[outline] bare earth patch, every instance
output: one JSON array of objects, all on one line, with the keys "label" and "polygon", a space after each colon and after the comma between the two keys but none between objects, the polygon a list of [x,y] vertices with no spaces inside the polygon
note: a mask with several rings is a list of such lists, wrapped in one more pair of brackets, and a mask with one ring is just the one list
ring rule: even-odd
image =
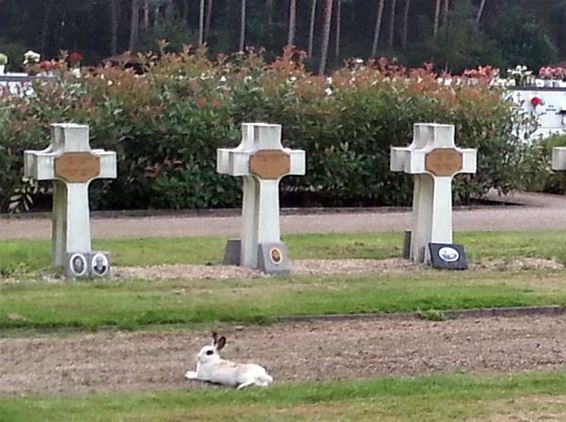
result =
[{"label": "bare earth patch", "polygon": [[[510,372],[566,367],[566,317],[531,317],[452,320],[443,322],[386,320],[342,321],[283,324],[266,327],[225,327],[220,330],[229,338],[224,357],[237,361],[258,363],[266,366],[277,382],[286,381],[327,380],[346,378],[366,378],[390,375],[413,375],[440,372],[468,371],[477,372],[495,371]],[[187,381],[182,377],[185,371],[194,367],[194,356],[209,339],[209,333],[204,331],[179,330],[163,332],[110,332],[61,336],[40,336],[32,338],[0,338],[0,394],[75,392],[119,390],[150,390],[204,387],[200,383]]]},{"label": "bare earth patch", "polygon": [[[389,274],[420,273],[432,270],[427,266],[416,264],[411,261],[399,258],[391,258],[380,260],[364,259],[296,260],[292,262],[292,272],[296,275],[328,275],[374,273]],[[241,267],[220,265],[192,265],[179,264],[175,265],[163,265],[143,267],[116,267],[113,274],[119,278],[170,279],[180,278],[189,279],[219,279],[242,278],[258,278],[266,276],[259,271]],[[484,260],[470,265],[470,270],[477,271],[509,270],[513,271],[533,269],[543,270],[559,270],[565,267],[557,261],[541,258],[522,258],[520,259],[494,259]]]}]

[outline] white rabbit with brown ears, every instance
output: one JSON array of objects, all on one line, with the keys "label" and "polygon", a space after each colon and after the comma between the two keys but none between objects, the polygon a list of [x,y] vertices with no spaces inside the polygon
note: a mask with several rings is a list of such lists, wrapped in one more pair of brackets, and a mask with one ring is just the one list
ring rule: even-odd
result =
[{"label": "white rabbit with brown ears", "polygon": [[272,383],[273,379],[266,371],[263,367],[256,364],[246,364],[236,363],[220,358],[219,351],[226,345],[226,337],[222,336],[218,337],[217,333],[213,331],[212,336],[213,340],[211,345],[204,346],[200,351],[196,357],[197,363],[196,371],[190,371],[186,372],[185,377],[190,380],[198,380],[228,386],[235,387],[239,390],[252,385],[256,385],[262,387],[267,387]]}]

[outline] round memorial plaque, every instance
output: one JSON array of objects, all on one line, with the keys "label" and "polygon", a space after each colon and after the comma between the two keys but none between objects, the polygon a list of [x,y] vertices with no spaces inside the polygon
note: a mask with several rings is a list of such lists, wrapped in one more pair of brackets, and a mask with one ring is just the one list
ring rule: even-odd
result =
[{"label": "round memorial plaque", "polygon": [[249,164],[249,169],[251,173],[262,179],[278,179],[290,173],[290,165],[291,163],[290,156],[281,150],[259,150],[250,157]]},{"label": "round memorial plaque", "polygon": [[438,253],[439,257],[443,260],[448,263],[452,263],[458,261],[460,257],[460,255],[458,251],[454,248],[447,246],[442,248],[438,251]]},{"label": "round memorial plaque", "polygon": [[68,152],[55,159],[55,176],[65,180],[70,183],[85,183],[96,177],[100,174],[100,158],[88,152]]},{"label": "round memorial plaque", "polygon": [[107,258],[104,254],[100,253],[96,253],[91,260],[91,266],[92,272],[95,276],[99,277],[103,277],[108,273],[109,269],[109,263]]},{"label": "round memorial plaque", "polygon": [[454,148],[437,148],[427,154],[425,160],[425,169],[432,174],[436,176],[443,177],[451,176],[453,175],[462,169],[463,163],[462,154]]},{"label": "round memorial plaque", "polygon": [[73,275],[77,277],[81,277],[85,275],[88,269],[87,264],[86,258],[83,254],[79,253],[75,253],[70,257],[69,264],[70,271]]},{"label": "round memorial plaque", "polygon": [[283,258],[283,256],[282,252],[279,248],[273,247],[275,248],[270,249],[269,255],[271,260],[274,264],[278,265],[282,262]]}]

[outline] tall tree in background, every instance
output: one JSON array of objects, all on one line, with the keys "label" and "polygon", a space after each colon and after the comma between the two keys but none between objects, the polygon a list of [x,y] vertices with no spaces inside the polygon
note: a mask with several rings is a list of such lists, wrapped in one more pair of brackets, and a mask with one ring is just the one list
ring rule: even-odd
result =
[{"label": "tall tree in background", "polygon": [[442,24],[444,28],[444,31],[447,31],[448,22],[449,14],[450,0],[444,0],[444,6]]},{"label": "tall tree in background", "polygon": [[394,42],[396,14],[396,8],[397,0],[392,0],[391,5],[390,15],[389,32],[388,49],[389,47],[390,54],[393,49]]},{"label": "tall tree in background", "polygon": [[325,0],[325,6],[323,26],[323,33],[321,47],[321,52],[320,63],[318,72],[319,76],[325,74],[330,35],[330,31],[332,16],[332,11],[334,0]]},{"label": "tall tree in background", "polygon": [[199,17],[198,38],[198,45],[200,46],[203,44],[204,40],[204,24],[205,4],[205,0],[200,0],[199,7]]},{"label": "tall tree in background", "polygon": [[293,45],[294,43],[296,27],[296,13],[297,7],[296,0],[290,0],[289,3],[289,17],[288,34],[287,45]]},{"label": "tall tree in background", "polygon": [[266,5],[267,15],[268,19],[267,19],[269,27],[271,27],[273,24],[273,0],[266,0]]},{"label": "tall tree in background", "polygon": [[189,0],[183,0],[182,3],[182,18],[184,23],[187,24],[187,21],[189,13]]},{"label": "tall tree in background", "polygon": [[335,12],[336,17],[335,40],[335,59],[338,60],[340,55],[340,50],[341,28],[341,0],[336,0],[336,14]]},{"label": "tall tree in background", "polygon": [[48,33],[50,25],[49,24],[50,17],[52,13],[53,5],[53,0],[47,0],[46,6],[45,13],[43,17],[43,23],[41,35],[41,46],[40,51],[42,56],[45,56],[47,44]]},{"label": "tall tree in background", "polygon": [[308,52],[308,57],[312,57],[313,51],[314,36],[315,22],[316,14],[317,0],[312,0],[311,9],[310,20],[309,31]]},{"label": "tall tree in background", "polygon": [[129,50],[132,51],[135,49],[139,36],[139,7],[138,0],[131,0],[131,12],[130,31],[130,35],[128,47]]},{"label": "tall tree in background", "polygon": [[243,53],[245,46],[246,24],[246,0],[241,0],[241,11],[240,28],[240,32],[239,51]]},{"label": "tall tree in background", "polygon": [[116,55],[117,53],[118,36],[119,16],[119,7],[118,0],[110,0],[111,14],[111,44],[110,48],[111,52],[111,55]]},{"label": "tall tree in background", "polygon": [[442,0],[435,0],[435,10],[434,14],[433,31],[433,42],[436,42],[438,34],[439,24],[440,19],[441,3]]},{"label": "tall tree in background", "polygon": [[476,17],[476,22],[478,25],[481,21],[482,16],[484,11],[487,0],[481,0],[481,1]]},{"label": "tall tree in background", "polygon": [[146,32],[149,28],[149,16],[150,12],[149,7],[149,0],[145,0],[143,7],[143,18],[144,16],[143,23],[143,28]]},{"label": "tall tree in background", "polygon": [[371,57],[375,57],[377,53],[377,48],[378,46],[381,29],[383,14],[385,0],[379,0],[376,21],[374,29],[373,44],[372,43]]},{"label": "tall tree in background", "polygon": [[204,35],[204,42],[207,42],[210,32],[211,20],[213,4],[213,0],[208,0],[207,5],[207,6]]},{"label": "tall tree in background", "polygon": [[410,10],[411,0],[405,0],[405,5],[403,17],[403,21],[402,40],[401,42],[402,50],[405,51],[407,47],[408,35],[409,12]]}]

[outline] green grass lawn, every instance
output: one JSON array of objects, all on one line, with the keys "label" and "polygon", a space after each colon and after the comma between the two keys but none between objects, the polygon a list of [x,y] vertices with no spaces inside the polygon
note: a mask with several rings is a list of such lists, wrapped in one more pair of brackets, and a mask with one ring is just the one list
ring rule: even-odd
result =
[{"label": "green grass lawn", "polygon": [[[114,265],[121,266],[141,266],[184,263],[189,264],[221,263],[226,237],[192,237],[173,239],[161,238],[139,239],[95,240],[93,246],[95,250],[108,250],[112,252]],[[398,232],[384,232],[386,233],[291,235],[283,237],[290,251],[291,258],[309,259],[364,258],[380,259],[399,256],[402,242],[402,234]],[[555,258],[566,264],[566,231],[522,231],[520,232],[470,232],[456,233],[455,242],[465,244],[470,261],[488,257],[532,257]],[[19,268],[35,270],[48,267],[50,262],[50,242],[46,240],[13,240],[0,243],[0,271],[9,272]]]},{"label": "green grass lawn", "polygon": [[54,328],[75,327],[90,329],[111,325],[123,328],[137,329],[149,324],[234,322],[255,323],[289,315],[414,311],[418,310],[539,305],[566,305],[566,272],[496,272],[474,273],[434,272],[430,271],[419,275],[389,276],[372,275],[364,276],[305,277],[231,280],[164,280],[160,281],[136,280],[121,282],[73,282],[49,284],[38,282],[0,285],[0,328]]},{"label": "green grass lawn", "polygon": [[[506,271],[464,272],[426,271],[413,274],[395,275],[378,274],[231,280],[143,280],[49,283],[38,281],[35,274],[17,271],[18,262],[27,269],[49,264],[48,243],[35,241],[10,241],[0,245],[0,262],[17,269],[12,275],[24,281],[18,284],[0,284],[0,329],[23,328],[67,328],[94,329],[107,326],[135,329],[154,324],[196,324],[222,322],[256,323],[276,320],[280,317],[290,315],[415,311],[419,310],[539,305],[566,305],[566,271]],[[96,248],[112,250],[117,265],[148,265],[162,263],[199,263],[219,261],[225,238],[195,238],[185,239],[117,240],[97,242]],[[511,258],[524,256],[551,257],[566,261],[565,242],[566,232],[492,233],[461,233],[457,240],[467,245],[471,260],[489,257]],[[339,257],[344,258],[381,258],[399,255],[400,233],[351,235],[312,235],[290,236],[287,240],[292,254],[303,258]]]},{"label": "green grass lawn", "polygon": [[277,385],[265,390],[252,389],[241,391],[211,388],[201,390],[98,394],[67,396],[0,397],[0,420],[4,422],[17,421],[252,421],[356,421],[400,421],[525,420],[566,420],[566,372],[553,372],[495,376],[443,375],[413,378],[388,378],[315,384],[289,384]]}]

